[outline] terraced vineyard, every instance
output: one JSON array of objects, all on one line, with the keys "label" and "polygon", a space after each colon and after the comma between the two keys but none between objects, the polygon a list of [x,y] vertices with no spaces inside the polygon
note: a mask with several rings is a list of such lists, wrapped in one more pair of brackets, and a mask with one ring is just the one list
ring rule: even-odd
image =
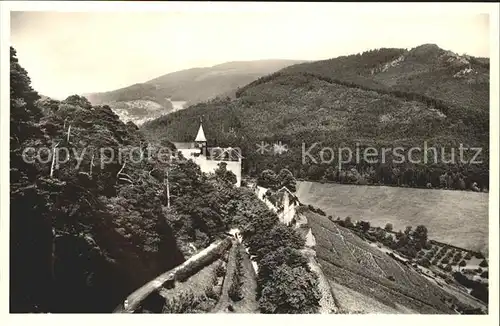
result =
[{"label": "terraced vineyard", "polygon": [[307,182],[297,182],[297,196],[303,204],[310,204],[323,210],[326,214],[343,219],[348,216],[355,220],[369,221],[372,226],[384,227],[388,223],[393,224],[395,231],[402,230],[407,226],[425,225],[429,231],[429,238],[435,240],[475,251],[488,252],[488,194],[465,191],[458,191],[435,189],[422,189],[374,186],[349,185],[329,183]]},{"label": "terraced vineyard", "polygon": [[[404,264],[398,262],[389,256],[366,242],[347,229],[337,225],[323,216],[307,211],[305,214],[316,241],[316,253],[318,262],[329,281],[334,295],[336,290],[342,289],[341,297],[337,297],[342,310],[347,312],[386,313],[392,310],[402,313],[452,314],[457,313],[456,308],[467,308],[467,305],[461,302],[455,297],[431,281]],[[356,302],[356,309],[350,305],[349,301]],[[356,300],[350,300],[350,296],[356,296]],[[361,301],[366,299],[365,305]]]}]

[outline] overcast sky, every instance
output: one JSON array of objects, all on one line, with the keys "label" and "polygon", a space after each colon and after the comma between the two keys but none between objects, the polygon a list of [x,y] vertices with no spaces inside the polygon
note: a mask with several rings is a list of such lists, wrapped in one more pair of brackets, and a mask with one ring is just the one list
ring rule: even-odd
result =
[{"label": "overcast sky", "polygon": [[28,71],[35,89],[45,95],[59,98],[74,94],[111,90],[148,80],[167,73],[188,68],[213,65],[229,61],[264,59],[294,59],[313,60],[330,58],[382,47],[410,48],[426,43],[434,43],[444,49],[476,56],[489,57],[489,32],[488,15],[477,12],[445,14],[407,10],[403,12],[373,12],[365,10],[341,10],[333,4],[303,3],[288,10],[276,10],[276,4],[267,11],[239,12],[220,11],[204,12],[88,12],[79,13],[61,12],[11,12],[11,43],[17,50],[21,65]]}]

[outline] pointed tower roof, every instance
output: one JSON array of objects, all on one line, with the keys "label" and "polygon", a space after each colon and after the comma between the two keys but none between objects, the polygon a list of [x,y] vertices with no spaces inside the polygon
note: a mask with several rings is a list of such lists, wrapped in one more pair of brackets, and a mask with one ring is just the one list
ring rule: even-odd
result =
[{"label": "pointed tower roof", "polygon": [[200,121],[200,126],[196,137],[195,140],[195,142],[205,142],[207,141],[205,136],[203,128],[201,123]]}]

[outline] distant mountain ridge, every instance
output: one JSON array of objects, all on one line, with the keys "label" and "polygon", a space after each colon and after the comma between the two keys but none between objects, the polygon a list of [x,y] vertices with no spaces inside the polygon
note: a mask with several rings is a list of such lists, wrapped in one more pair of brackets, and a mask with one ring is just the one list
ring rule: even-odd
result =
[{"label": "distant mountain ridge", "polygon": [[144,83],[139,83],[120,89],[108,92],[84,94],[94,105],[107,104],[126,122],[131,120],[139,124],[143,122],[173,111],[172,101],[185,101],[184,107],[220,96],[229,96],[235,93],[236,89],[249,83],[267,74],[272,73],[290,65],[304,62],[304,60],[285,60],[273,59],[271,60],[243,61],[228,62],[210,67],[188,69],[174,72],[155,78]]}]

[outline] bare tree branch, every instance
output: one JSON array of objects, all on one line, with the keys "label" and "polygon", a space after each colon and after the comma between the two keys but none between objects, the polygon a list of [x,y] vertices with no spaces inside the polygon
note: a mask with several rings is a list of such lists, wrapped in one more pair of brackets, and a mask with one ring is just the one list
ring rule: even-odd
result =
[{"label": "bare tree branch", "polygon": [[68,129],[67,136],[67,142],[69,143],[70,136],[71,130],[71,124],[70,124]]},{"label": "bare tree branch", "polygon": [[90,166],[90,176],[92,176],[92,172],[94,157],[94,152],[92,155]]}]

